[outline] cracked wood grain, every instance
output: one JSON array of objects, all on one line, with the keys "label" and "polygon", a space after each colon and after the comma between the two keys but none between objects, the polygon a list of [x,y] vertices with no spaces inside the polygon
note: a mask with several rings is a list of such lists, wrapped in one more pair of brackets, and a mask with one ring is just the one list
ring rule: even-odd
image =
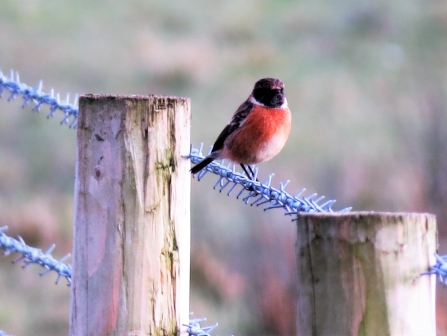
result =
[{"label": "cracked wood grain", "polygon": [[377,213],[362,212],[343,214],[303,214],[298,217],[297,265],[298,263],[297,334],[305,336],[314,335],[435,335],[435,276],[419,276],[434,264],[434,254],[437,248],[436,220],[434,215],[411,213]]}]

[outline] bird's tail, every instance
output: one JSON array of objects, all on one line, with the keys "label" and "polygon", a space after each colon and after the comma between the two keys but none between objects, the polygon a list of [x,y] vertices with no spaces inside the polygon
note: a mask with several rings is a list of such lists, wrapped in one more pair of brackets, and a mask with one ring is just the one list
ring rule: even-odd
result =
[{"label": "bird's tail", "polygon": [[214,160],[214,158],[208,157],[206,157],[199,163],[193,167],[192,166],[191,170],[190,170],[192,174],[196,174],[197,173],[205,167]]}]

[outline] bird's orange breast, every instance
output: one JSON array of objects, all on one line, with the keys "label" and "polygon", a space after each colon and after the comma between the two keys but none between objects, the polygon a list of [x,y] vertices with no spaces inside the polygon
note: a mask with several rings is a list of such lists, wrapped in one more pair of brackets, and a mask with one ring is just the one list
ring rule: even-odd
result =
[{"label": "bird's orange breast", "polygon": [[270,159],[276,155],[283,147],[290,133],[291,125],[291,114],[288,107],[275,109],[273,108],[268,108],[258,105],[254,105],[253,109],[242,123],[239,129],[229,136],[224,143],[223,156],[235,162],[247,164],[259,163]]}]

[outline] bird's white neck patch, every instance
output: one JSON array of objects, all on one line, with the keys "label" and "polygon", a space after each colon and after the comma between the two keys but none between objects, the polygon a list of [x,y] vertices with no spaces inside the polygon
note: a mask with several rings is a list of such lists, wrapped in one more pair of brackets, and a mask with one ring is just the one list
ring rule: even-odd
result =
[{"label": "bird's white neck patch", "polygon": [[[250,96],[249,100],[252,104],[261,106],[265,107],[265,105],[260,102],[259,102],[252,96]],[[284,96],[284,103],[280,106],[276,108],[286,108],[288,105],[287,99]]]}]

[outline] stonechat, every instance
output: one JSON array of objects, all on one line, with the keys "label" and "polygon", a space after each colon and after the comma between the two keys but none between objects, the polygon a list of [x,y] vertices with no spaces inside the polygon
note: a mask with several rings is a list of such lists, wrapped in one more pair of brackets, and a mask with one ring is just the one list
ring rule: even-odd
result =
[{"label": "stonechat", "polygon": [[[195,174],[216,159],[228,159],[235,163],[240,164],[247,176],[253,180],[254,174],[250,165],[266,161],[278,154],[283,147],[290,133],[291,125],[291,113],[284,92],[284,83],[278,79],[272,78],[263,78],[256,82],[252,92],[246,101],[237,109],[232,118],[220,134],[214,144],[211,153],[191,169],[191,173]],[[247,171],[245,165],[247,165],[251,175]]]}]

